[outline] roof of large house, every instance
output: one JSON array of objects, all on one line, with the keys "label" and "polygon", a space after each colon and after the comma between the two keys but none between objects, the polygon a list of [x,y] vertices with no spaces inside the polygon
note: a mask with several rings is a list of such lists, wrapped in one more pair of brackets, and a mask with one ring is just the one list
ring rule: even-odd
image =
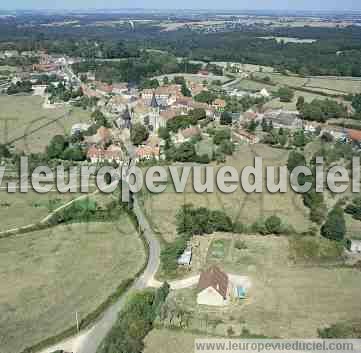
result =
[{"label": "roof of large house", "polygon": [[102,141],[106,141],[110,139],[111,137],[111,130],[105,127],[100,127],[97,131],[97,135]]},{"label": "roof of large house", "polygon": [[136,155],[141,158],[143,158],[149,156],[159,156],[160,152],[160,148],[159,147],[145,146],[141,146],[136,149]]},{"label": "roof of large house", "polygon": [[217,98],[213,103],[214,106],[222,107],[222,108],[226,107],[226,101],[222,99]]},{"label": "roof of large house", "polygon": [[199,135],[201,132],[200,128],[198,127],[190,127],[181,131],[181,132],[184,137],[184,138],[188,138]]},{"label": "roof of large house", "polygon": [[161,111],[160,114],[161,117],[166,120],[170,120],[174,118],[174,117],[182,114],[182,110],[178,109],[166,109],[168,110]]},{"label": "roof of large house", "polygon": [[142,92],[143,95],[152,95],[153,93],[157,96],[158,95],[175,95],[180,93],[181,91],[181,85],[173,84],[169,85],[166,85],[158,87],[155,89],[144,89]]},{"label": "roof of large house", "polygon": [[87,153],[87,157],[90,158],[101,158],[118,159],[123,157],[123,152],[120,146],[112,145],[107,148],[108,149],[99,148],[95,146],[91,146],[88,150]]},{"label": "roof of large house", "polygon": [[228,275],[222,271],[216,266],[211,266],[208,270],[201,273],[198,285],[198,290],[202,291],[203,290],[210,287],[214,288],[225,300],[227,296],[228,282],[229,282]]}]

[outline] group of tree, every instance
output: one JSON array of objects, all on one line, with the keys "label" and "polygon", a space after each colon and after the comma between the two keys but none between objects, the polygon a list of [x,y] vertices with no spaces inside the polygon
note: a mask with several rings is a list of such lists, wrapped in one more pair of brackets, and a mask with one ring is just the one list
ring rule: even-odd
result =
[{"label": "group of tree", "polygon": [[294,91],[288,87],[286,86],[282,86],[284,87],[280,87],[277,94],[280,99],[281,102],[285,102],[285,103],[289,102],[293,102],[292,101],[294,97]]},{"label": "group of tree", "polygon": [[33,91],[31,82],[26,80],[22,80],[24,81],[18,81],[15,83],[10,84],[6,92],[9,95],[13,95],[21,93],[32,93]]},{"label": "group of tree", "polygon": [[144,345],[143,341],[146,336],[153,328],[153,323],[161,311],[162,307],[166,300],[170,290],[168,283],[166,281],[158,290],[148,290],[136,293],[131,296],[118,318],[116,322],[102,343],[99,349],[99,353],[112,353],[116,352],[129,353],[143,353]]},{"label": "group of tree", "polygon": [[225,111],[221,113],[220,122],[221,125],[232,125],[233,120],[232,115],[227,111]]},{"label": "group of tree", "polygon": [[59,101],[63,102],[67,102],[73,99],[75,99],[83,96],[83,92],[81,88],[75,89],[71,86],[68,89],[66,86],[63,82],[59,82],[57,85],[51,84],[49,84],[45,92],[49,94],[49,101],[52,103]]},{"label": "group of tree", "polygon": [[[361,66],[359,37],[361,33],[360,29],[355,27],[342,29],[338,28],[331,29],[303,27],[305,28],[278,28],[273,31],[275,36],[281,36],[303,38],[318,38],[317,42],[311,43],[286,43],[281,41],[259,38],[259,31],[250,29],[242,33],[238,31],[211,34],[197,34],[192,31],[180,31],[170,34],[164,38],[154,38],[153,43],[159,47],[170,50],[178,56],[189,57],[200,60],[215,61],[244,62],[260,65],[276,67],[281,72],[290,71],[304,76],[311,75],[354,76],[361,77]],[[347,48],[344,46],[347,41]],[[187,43],[192,43],[191,47]]]},{"label": "group of tree", "polygon": [[[89,71],[95,72],[95,78],[100,81],[109,83],[120,82],[129,82],[139,84],[143,86],[143,88],[155,88],[159,86],[159,81],[151,78],[155,76],[171,74],[175,74],[180,72],[184,72],[184,68],[182,64],[178,62],[177,58],[173,55],[164,53],[156,53],[145,51],[141,51],[138,57],[132,58],[125,58],[125,60],[101,62],[102,61],[89,60],[74,64],[73,69],[75,73],[85,73]],[[184,80],[178,84],[182,85],[182,91],[184,95],[189,95],[189,91]],[[189,65],[187,70],[191,73],[194,73],[198,67],[194,67]]]},{"label": "group of tree", "polygon": [[72,161],[84,161],[86,158],[86,153],[80,145],[71,145],[69,141],[65,136],[61,135],[55,135],[51,140],[49,144],[46,149],[46,154],[49,159],[60,159]]},{"label": "group of tree", "polygon": [[194,110],[188,115],[181,115],[177,116],[172,119],[168,120],[166,125],[167,129],[171,132],[176,133],[180,130],[182,130],[188,128],[188,127],[196,125],[200,119],[204,119],[203,109],[203,111],[195,110]]},{"label": "group of tree", "polygon": [[346,225],[344,215],[344,210],[340,207],[336,205],[332,210],[328,213],[326,221],[321,228],[321,235],[328,239],[338,241],[343,241],[345,237],[346,233]]},{"label": "group of tree", "polygon": [[188,234],[195,235],[210,234],[214,232],[220,231],[227,232],[231,232],[233,228],[233,224],[231,219],[224,211],[218,210],[210,210],[203,207],[197,208],[192,205],[184,205],[177,213],[176,218],[177,234]]},{"label": "group of tree", "polygon": [[328,99],[322,100],[318,99],[314,99],[313,101],[309,103],[305,102],[299,105],[300,114],[303,119],[313,121],[321,122],[323,123],[330,119],[340,118],[341,119],[347,117],[347,109],[344,105],[337,102],[333,100]]},{"label": "group of tree", "polygon": [[198,102],[206,103],[210,105],[212,104],[217,97],[217,96],[214,92],[206,90],[205,90],[194,96],[194,100]]},{"label": "group of tree", "polygon": [[130,134],[131,140],[134,145],[140,145],[147,140],[149,136],[149,132],[146,127],[143,124],[139,123],[135,123],[131,128],[131,130]]},{"label": "group of tree", "polygon": [[287,130],[283,129],[284,128],[274,129],[271,123],[267,125],[266,124],[261,128],[268,133],[263,137],[263,143],[268,144],[274,146],[278,146],[278,145],[283,147],[286,146],[289,140]]}]

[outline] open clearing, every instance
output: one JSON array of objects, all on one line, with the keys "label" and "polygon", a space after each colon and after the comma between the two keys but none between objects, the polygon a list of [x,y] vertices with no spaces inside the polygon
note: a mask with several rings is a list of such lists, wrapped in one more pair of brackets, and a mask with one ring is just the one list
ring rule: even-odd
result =
[{"label": "open clearing", "polygon": [[[217,263],[224,271],[243,276],[248,276],[252,285],[247,294],[246,299],[238,301],[233,301],[226,307],[221,308],[196,305],[196,289],[186,289],[172,292],[168,300],[175,303],[180,310],[186,310],[190,315],[187,328],[183,331],[163,329],[153,330],[146,339],[146,353],[162,352],[163,342],[168,339],[175,343],[176,351],[187,353],[193,351],[194,339],[202,337],[206,335],[227,337],[227,330],[231,327],[235,335],[240,335],[245,329],[254,334],[283,338],[308,338],[317,337],[317,329],[324,327],[339,321],[358,319],[360,310],[359,295],[361,288],[361,272],[353,269],[339,267],[325,263],[308,263],[291,261],[290,254],[289,241],[287,237],[281,237],[253,235],[239,235],[223,234],[225,242],[232,238],[244,241],[246,249],[238,250],[234,246],[225,254],[223,259],[218,258]],[[207,268],[210,264],[208,255],[202,268]],[[219,238],[222,234],[217,234],[214,241],[219,242]],[[194,335],[194,330],[201,332]]]},{"label": "open clearing", "polygon": [[123,280],[130,278],[139,270],[145,261],[144,247],[128,217],[124,215],[117,223],[96,223],[66,225],[21,236],[0,240],[0,313],[0,345],[2,353],[16,353],[28,346],[59,333],[75,324],[75,312],[78,312],[80,320],[95,309],[111,295]]},{"label": "open clearing", "polygon": [[[283,194],[279,193],[271,194],[267,192],[264,186],[264,193],[252,193],[248,194],[242,190],[240,185],[235,192],[231,194],[225,194],[216,189],[211,193],[207,193],[197,194],[192,187],[192,175],[190,175],[186,189],[184,193],[176,193],[170,185],[164,193],[156,194],[144,193],[144,209],[155,231],[161,235],[166,241],[170,241],[174,240],[176,235],[175,218],[177,212],[184,204],[192,204],[197,207],[203,206],[212,209],[223,209],[233,220],[237,219],[244,224],[251,224],[261,217],[265,218],[271,215],[277,215],[289,224],[295,227],[296,230],[303,231],[308,229],[309,223],[307,215],[307,211],[303,204],[302,198],[291,190]],[[228,159],[226,165],[235,167],[238,171],[247,166],[254,166],[254,156],[261,156],[263,159],[264,166],[283,166],[287,164],[288,152],[284,150],[274,149],[264,145],[243,145],[232,157]],[[214,165],[215,170],[223,165],[218,166]]]},{"label": "open clearing", "polygon": [[277,43],[290,43],[307,44],[311,44],[317,42],[317,40],[315,39],[304,39],[289,37],[281,37],[269,36],[267,37],[259,37],[259,38],[268,40],[272,40],[273,39],[277,41]]},{"label": "open clearing", "polygon": [[[71,126],[77,122],[88,121],[90,118],[90,113],[79,108],[69,107],[50,109],[42,109],[43,98],[36,96],[0,96],[0,132],[0,143],[5,143],[17,138],[24,137],[15,143],[17,149],[25,151],[25,153],[34,152],[44,152],[45,147],[53,136],[57,134],[69,134]],[[50,123],[54,120],[61,117],[56,122]]]}]

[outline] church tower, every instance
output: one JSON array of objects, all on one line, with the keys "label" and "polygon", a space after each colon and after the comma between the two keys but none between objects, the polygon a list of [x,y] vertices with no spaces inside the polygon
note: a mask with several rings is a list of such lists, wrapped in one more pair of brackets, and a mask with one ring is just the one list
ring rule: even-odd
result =
[{"label": "church tower", "polygon": [[158,103],[154,91],[153,94],[150,106],[151,107],[150,120],[150,125],[154,126],[153,127],[153,131],[156,132],[159,128],[160,108]]}]

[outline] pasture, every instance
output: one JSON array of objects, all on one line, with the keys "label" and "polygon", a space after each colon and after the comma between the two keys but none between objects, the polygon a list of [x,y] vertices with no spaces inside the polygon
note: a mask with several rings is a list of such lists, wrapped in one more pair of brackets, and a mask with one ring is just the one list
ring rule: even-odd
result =
[{"label": "pasture", "polygon": [[90,117],[90,113],[79,108],[67,107],[48,109],[42,108],[43,98],[36,96],[0,96],[0,132],[0,143],[8,143],[15,139],[17,140],[14,144],[18,150],[26,151],[24,153],[32,153],[43,152],[52,137],[57,134],[69,134],[71,126],[78,122],[89,121]]},{"label": "pasture", "polygon": [[[143,197],[144,209],[153,226],[154,230],[159,234],[167,241],[173,241],[176,236],[176,232],[175,217],[178,210],[185,204],[192,204],[197,207],[207,207],[211,209],[219,209],[223,210],[234,220],[238,219],[242,224],[251,224],[260,218],[266,218],[271,215],[277,215],[290,225],[294,226],[296,230],[301,231],[307,230],[310,224],[308,220],[308,212],[304,205],[301,197],[289,189],[287,193],[278,193],[270,194],[267,191],[264,183],[263,193],[247,193],[239,186],[234,193],[226,194],[222,193],[215,186],[214,193],[196,193],[192,187],[192,183],[193,175],[190,176],[184,193],[176,193],[172,185],[169,184],[165,192],[159,194],[143,193]],[[242,145],[239,149],[233,156],[227,159],[226,165],[235,167],[238,171],[242,170],[245,166],[254,166],[254,156],[262,156],[264,166],[283,166],[287,164],[288,152],[283,150],[273,149],[264,145]],[[214,164],[214,171],[221,167]]]},{"label": "pasture", "polygon": [[15,353],[46,338],[60,333],[75,324],[75,311],[79,314],[79,321],[95,309],[113,293],[123,280],[131,278],[142,266],[145,260],[144,248],[130,219],[125,215],[116,223],[96,223],[65,225],[20,236],[0,240],[0,280],[2,284],[0,288],[0,344],[2,353]]},{"label": "pasture", "polygon": [[[36,223],[40,221],[57,208],[70,201],[85,194],[77,193],[60,193],[56,191],[44,194],[40,194],[31,189],[26,193],[22,193],[18,192],[14,193],[8,193],[4,190],[0,191],[0,231],[4,231]],[[95,187],[90,187],[90,190],[95,190]]]}]

